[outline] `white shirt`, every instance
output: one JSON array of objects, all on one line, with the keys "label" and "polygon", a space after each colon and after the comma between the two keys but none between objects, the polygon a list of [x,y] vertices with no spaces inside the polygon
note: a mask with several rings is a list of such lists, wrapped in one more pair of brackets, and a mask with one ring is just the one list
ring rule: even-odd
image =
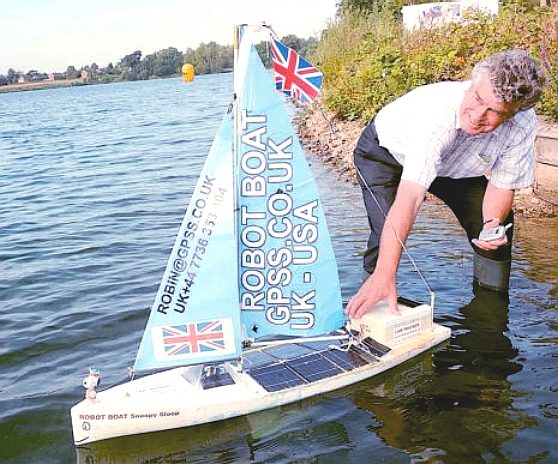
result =
[{"label": "white shirt", "polygon": [[471,136],[459,129],[459,112],[464,93],[471,85],[470,81],[460,82],[442,82],[419,87],[404,95],[381,109],[374,120],[380,145],[387,149],[403,167],[402,179],[414,182],[427,188],[437,176],[456,178],[463,178],[489,175],[491,183],[498,188],[513,189],[528,187],[534,181],[534,142],[536,134],[537,120],[534,110],[521,111],[490,133]]}]

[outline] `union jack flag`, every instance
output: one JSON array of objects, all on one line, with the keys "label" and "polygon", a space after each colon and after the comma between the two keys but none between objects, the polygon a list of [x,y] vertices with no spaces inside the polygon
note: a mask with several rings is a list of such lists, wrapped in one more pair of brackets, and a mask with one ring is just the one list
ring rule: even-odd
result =
[{"label": "union jack flag", "polygon": [[313,101],[317,96],[323,80],[323,74],[296,52],[279,41],[272,37],[272,61],[275,77],[276,89],[291,97],[300,99],[301,101],[308,102]]},{"label": "union jack flag", "polygon": [[164,326],[160,327],[162,334],[162,341],[165,357],[173,357],[198,353],[207,353],[225,351],[227,348],[225,333],[223,329],[223,324],[221,320],[208,321],[169,326]]}]

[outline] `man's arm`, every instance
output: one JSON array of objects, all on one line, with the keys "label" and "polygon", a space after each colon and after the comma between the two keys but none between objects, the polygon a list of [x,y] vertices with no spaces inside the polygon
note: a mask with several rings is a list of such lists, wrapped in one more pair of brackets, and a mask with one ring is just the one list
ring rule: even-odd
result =
[{"label": "man's arm", "polygon": [[427,190],[423,187],[413,182],[402,180],[398,188],[395,200],[389,211],[381,236],[378,259],[375,271],[361,287],[358,293],[352,297],[345,311],[352,318],[360,317],[374,306],[379,301],[386,300],[392,312],[397,313],[397,302],[396,275],[402,251],[402,247],[397,237],[404,243],[417,215]]},{"label": "man's arm", "polygon": [[[512,207],[514,196],[514,191],[510,189],[503,189],[495,187],[489,182],[487,186],[483,201],[483,216],[485,223],[482,229],[488,229],[493,228],[503,223],[507,217]],[[483,250],[488,251],[494,250],[509,243],[506,235],[500,240],[488,242],[475,239],[471,240],[475,246]]]}]

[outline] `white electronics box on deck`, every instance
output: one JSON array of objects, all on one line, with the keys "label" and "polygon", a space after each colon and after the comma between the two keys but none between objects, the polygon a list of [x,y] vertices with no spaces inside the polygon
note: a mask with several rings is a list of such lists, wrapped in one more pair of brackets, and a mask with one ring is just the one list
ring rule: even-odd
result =
[{"label": "white electronics box on deck", "polygon": [[357,331],[364,337],[370,337],[381,344],[391,347],[404,342],[408,339],[424,332],[432,330],[433,316],[431,305],[421,304],[413,307],[399,303],[398,307],[400,314],[395,314],[390,311],[387,302],[382,301],[376,305],[359,319],[350,319],[350,329]]}]

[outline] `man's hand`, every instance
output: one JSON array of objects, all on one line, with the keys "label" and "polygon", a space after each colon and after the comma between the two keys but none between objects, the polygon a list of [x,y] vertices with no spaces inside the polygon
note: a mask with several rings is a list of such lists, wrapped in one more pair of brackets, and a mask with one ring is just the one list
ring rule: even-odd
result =
[{"label": "man's hand", "polygon": [[488,251],[492,251],[497,249],[503,246],[508,244],[508,239],[505,235],[502,239],[498,240],[489,241],[485,241],[477,239],[473,239],[472,242],[475,246],[483,250]]},{"label": "man's hand", "polygon": [[[488,229],[493,228],[505,221],[509,214],[513,203],[514,191],[510,189],[504,189],[496,187],[489,182],[485,192],[482,209],[485,220],[483,225],[483,229]],[[508,239],[506,235],[500,240],[485,241],[477,238],[470,241],[477,247],[485,251],[492,251],[508,244]]]},{"label": "man's hand", "polygon": [[367,312],[372,309],[374,305],[380,301],[385,300],[388,304],[391,312],[395,314],[399,314],[397,303],[397,294],[395,277],[384,277],[375,271],[363,284],[358,292],[350,300],[344,312],[351,318],[360,318]]},{"label": "man's hand", "polygon": [[423,186],[410,181],[402,180],[399,185],[394,202],[388,213],[381,237],[377,264],[374,272],[361,287],[358,293],[350,299],[345,312],[350,318],[359,318],[373,307],[377,303],[383,299],[387,302],[392,313],[399,314],[397,306],[396,274],[402,250],[402,244],[406,239],[422,203],[426,190]]}]

